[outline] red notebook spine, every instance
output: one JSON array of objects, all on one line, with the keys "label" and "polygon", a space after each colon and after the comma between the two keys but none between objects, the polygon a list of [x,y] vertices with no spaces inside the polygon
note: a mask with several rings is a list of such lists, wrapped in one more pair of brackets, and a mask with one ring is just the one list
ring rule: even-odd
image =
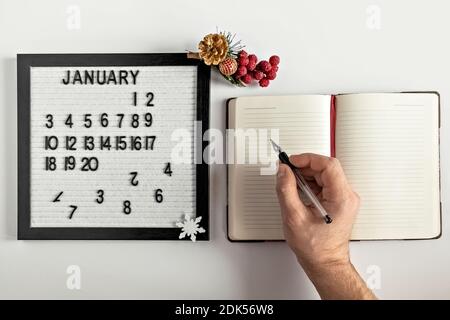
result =
[{"label": "red notebook spine", "polygon": [[330,151],[331,157],[335,157],[335,138],[336,118],[336,107],[335,105],[336,97],[335,95],[331,95],[330,108],[330,146],[331,144]]}]

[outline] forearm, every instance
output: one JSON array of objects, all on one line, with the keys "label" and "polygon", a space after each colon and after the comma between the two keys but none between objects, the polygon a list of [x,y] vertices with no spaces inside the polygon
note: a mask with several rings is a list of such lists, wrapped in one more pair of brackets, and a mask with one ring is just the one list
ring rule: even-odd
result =
[{"label": "forearm", "polygon": [[367,286],[364,280],[360,276],[352,264],[349,262],[343,264],[310,268],[304,268],[308,276],[313,283],[322,299],[345,300],[368,300],[377,299],[371,290]]}]

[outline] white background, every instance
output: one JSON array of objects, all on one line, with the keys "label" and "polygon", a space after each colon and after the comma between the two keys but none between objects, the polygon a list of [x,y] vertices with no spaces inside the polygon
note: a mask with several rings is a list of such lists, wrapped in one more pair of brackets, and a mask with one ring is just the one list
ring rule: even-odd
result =
[{"label": "white background", "polygon": [[[381,289],[374,291],[382,298],[450,298],[450,227],[448,223],[449,144],[448,109],[450,62],[450,47],[448,38],[450,5],[447,1],[382,1],[378,0],[326,1],[147,1],[32,1],[0,0],[0,298],[318,298],[317,294],[284,243],[230,243],[226,238],[226,196],[225,165],[211,166],[210,188],[211,196],[211,241],[194,243],[183,242],[119,241],[16,241],[17,212],[16,53],[181,52],[186,49],[193,49],[204,34],[215,31],[215,27],[237,32],[250,51],[265,59],[271,54],[280,54],[281,60],[279,75],[269,88],[233,88],[214,73],[211,88],[211,126],[223,130],[225,125],[225,100],[230,97],[244,95],[423,90],[437,90],[441,92],[442,113],[441,144],[443,212],[443,236],[440,240],[420,241],[359,242],[351,244],[352,260],[365,279],[369,278],[368,267],[375,264],[381,271]],[[66,284],[68,265],[78,265],[81,269],[81,290],[68,290]],[[368,29],[366,8],[376,4],[381,10],[381,29]],[[68,29],[66,9],[71,5],[78,6],[82,15],[80,29]]]}]

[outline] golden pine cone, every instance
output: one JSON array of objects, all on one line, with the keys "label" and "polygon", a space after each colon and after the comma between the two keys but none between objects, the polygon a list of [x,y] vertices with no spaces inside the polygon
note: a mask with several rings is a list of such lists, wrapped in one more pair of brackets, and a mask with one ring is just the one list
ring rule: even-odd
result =
[{"label": "golden pine cone", "polygon": [[222,61],[219,65],[219,69],[222,74],[226,76],[230,76],[234,74],[236,71],[238,67],[237,61],[235,59],[231,58],[226,58],[226,59]]},{"label": "golden pine cone", "polygon": [[227,57],[228,53],[229,45],[228,47],[228,42],[224,35],[220,34],[207,34],[203,39],[198,45],[199,53],[200,58],[208,65],[217,65],[221,62]]}]

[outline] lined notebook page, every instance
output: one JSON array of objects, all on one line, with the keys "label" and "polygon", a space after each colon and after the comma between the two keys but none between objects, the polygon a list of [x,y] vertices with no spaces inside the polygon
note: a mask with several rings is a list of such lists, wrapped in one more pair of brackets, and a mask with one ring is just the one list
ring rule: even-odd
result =
[{"label": "lined notebook page", "polygon": [[[31,227],[172,227],[186,214],[195,217],[196,201],[196,167],[193,160],[194,140],[194,125],[196,118],[197,68],[193,66],[123,66],[117,67],[31,67],[31,173]],[[127,85],[103,84],[63,85],[62,80],[69,70],[73,72],[84,69],[114,71],[118,73],[122,70],[139,70],[136,83]],[[54,136],[59,140],[56,150],[45,149],[45,137]],[[172,161],[173,150],[180,150],[184,145],[186,150],[183,163]],[[76,137],[76,142],[70,150],[66,147],[66,137]],[[55,157],[55,170],[49,170],[46,157]],[[155,136],[152,148],[146,148],[145,136]],[[92,150],[85,148],[85,137],[93,137]],[[65,157],[74,157],[75,166],[65,166]],[[184,140],[173,134],[175,129],[184,129]],[[171,175],[165,174],[165,167],[171,162]],[[101,138],[110,139],[102,149]],[[148,91],[154,94],[149,107]],[[140,136],[140,144],[130,142]],[[92,170],[86,164],[88,159],[94,159],[90,163]],[[124,149],[117,149],[116,145],[122,145]],[[119,143],[117,137],[123,137]]]},{"label": "lined notebook page", "polygon": [[354,226],[352,239],[403,239],[430,238],[438,236],[440,231],[439,174],[439,151],[438,96],[434,94],[359,94],[337,96],[336,142],[336,156],[341,162],[348,179],[361,198],[361,207]]},{"label": "lined notebook page", "polygon": [[[296,154],[306,152],[311,152],[330,155],[330,96],[322,95],[306,95],[304,96],[264,97],[248,97],[236,99],[230,103],[229,114],[229,128],[250,129],[279,129],[279,142],[288,154]],[[283,238],[279,205],[277,200],[275,188],[275,175],[261,175],[261,167],[268,167],[260,162],[255,164],[230,164],[228,168],[229,172],[228,195],[229,199],[228,206],[229,237],[234,240],[279,240]],[[250,152],[258,152],[257,148],[263,149],[263,153],[268,152],[275,162],[277,157],[269,144],[268,136],[259,135],[259,147],[249,148],[248,142],[243,146],[238,141],[234,147],[235,158],[243,155],[238,153],[244,151],[247,160]]]}]

